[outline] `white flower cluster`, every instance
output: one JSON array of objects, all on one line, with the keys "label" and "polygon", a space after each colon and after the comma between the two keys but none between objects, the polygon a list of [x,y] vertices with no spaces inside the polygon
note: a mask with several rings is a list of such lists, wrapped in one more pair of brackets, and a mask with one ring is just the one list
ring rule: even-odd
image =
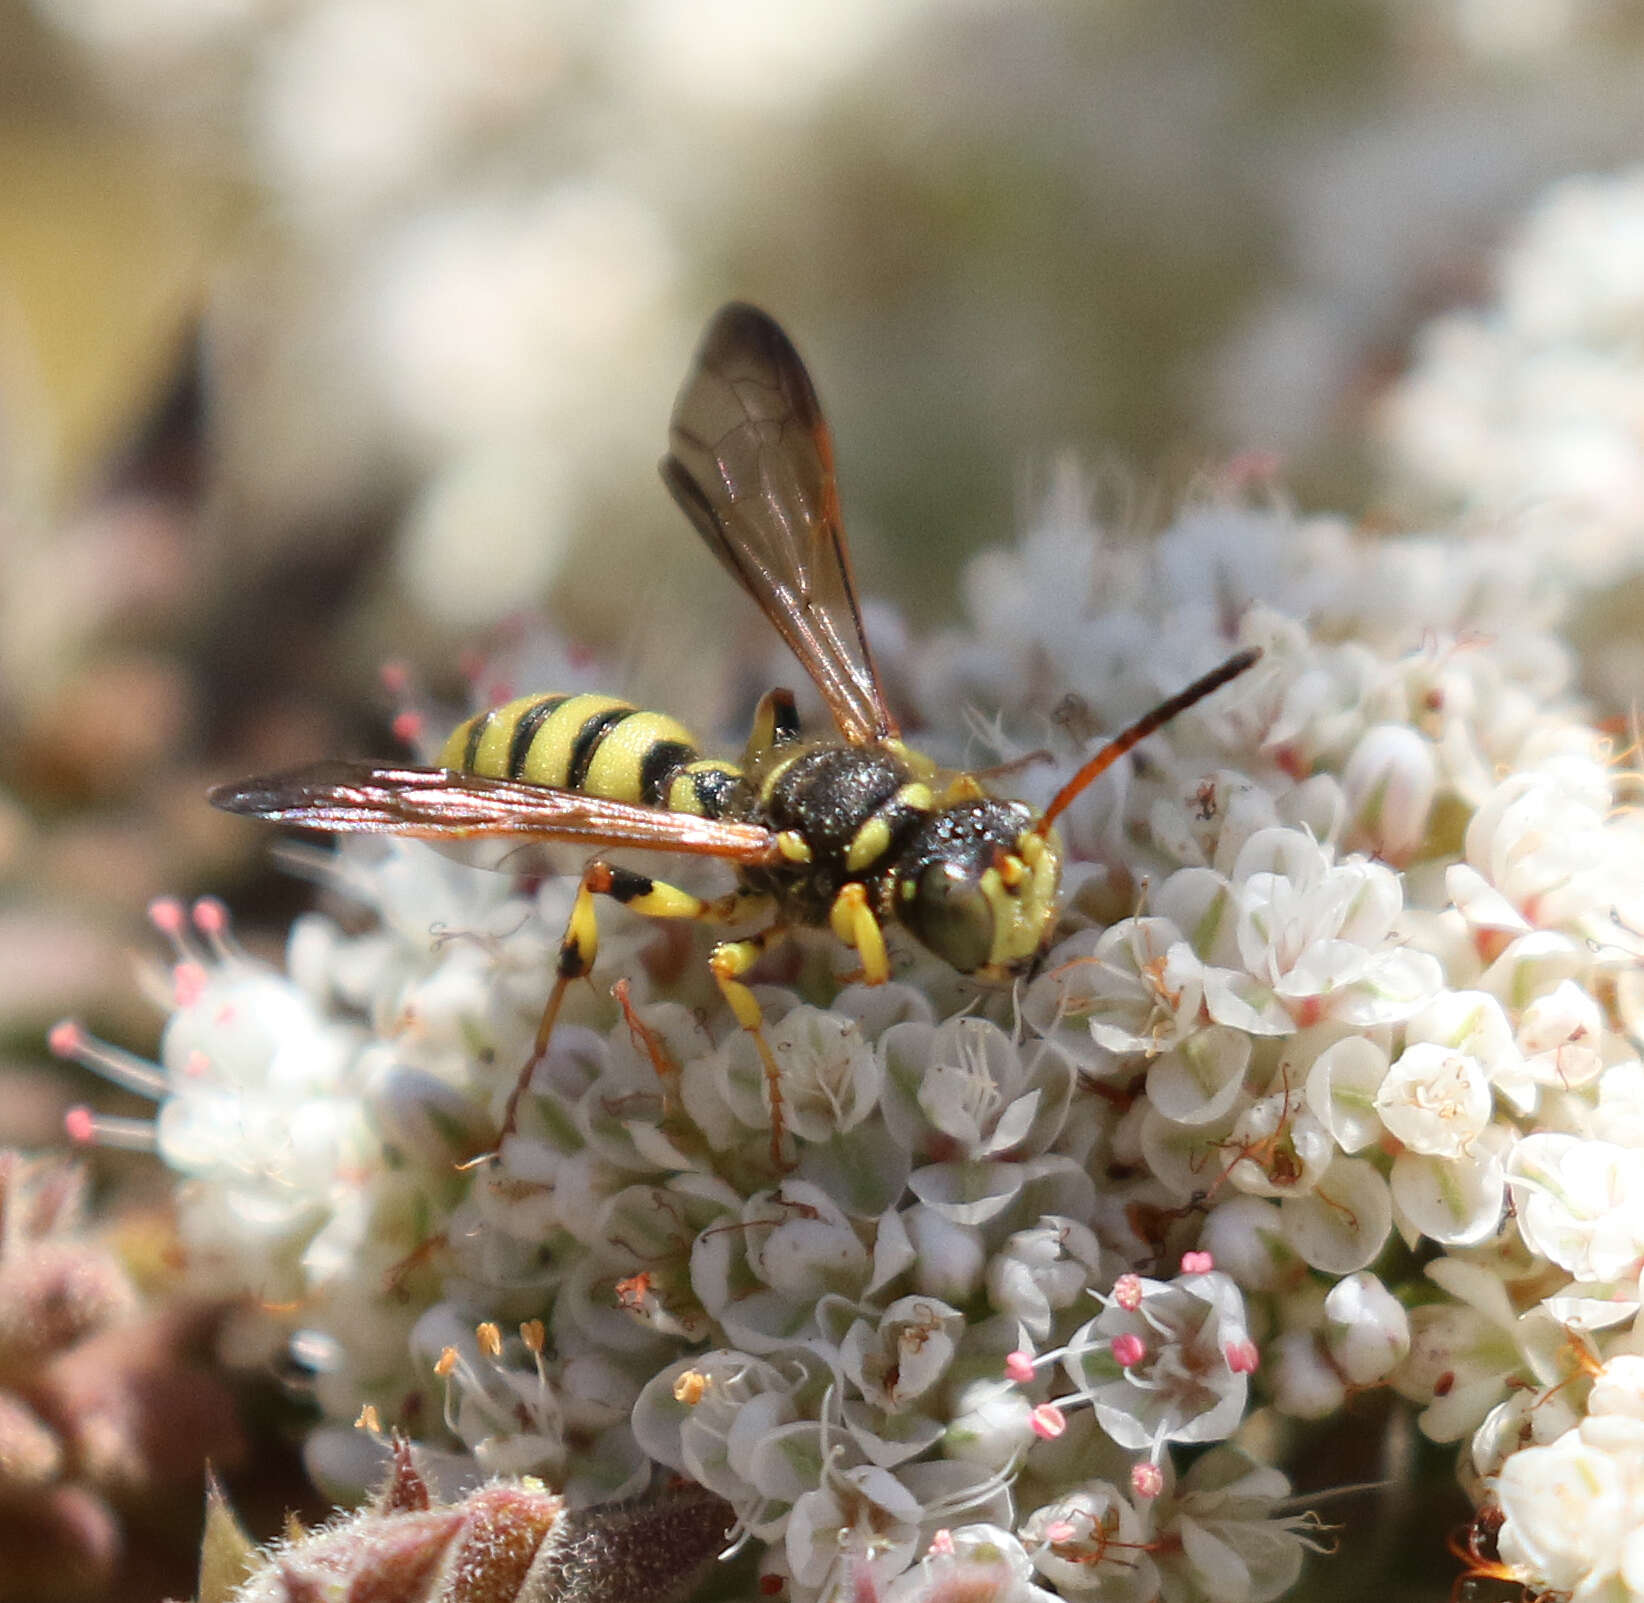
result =
[{"label": "white flower cluster", "polygon": [[1644,547],[1644,444],[1637,422],[1644,403],[1644,170],[1635,168],[1614,175],[1569,178],[1547,191],[1518,229],[1495,268],[1495,297],[1480,309],[1447,313],[1427,326],[1418,341],[1415,365],[1384,399],[1380,417],[1384,470],[1403,509],[1463,509],[1489,523],[1509,515],[1567,576],[1564,582],[1587,613],[1574,624],[1589,680],[1624,702],[1634,691],[1644,659],[1631,624],[1632,610],[1610,594],[1625,581],[1637,581]]},{"label": "white flower cluster", "polygon": [[[1065,493],[1017,549],[983,556],[967,575],[970,628],[890,656],[938,752],[977,763],[1049,746],[1012,779],[1041,804],[1070,756],[1243,642],[1265,648],[1260,665],[1139,748],[1069,810],[1065,924],[1036,975],[1013,995],[980,991],[930,958],[902,953],[892,984],[841,986],[827,937],[793,942],[786,984],[757,989],[781,1080],[778,1111],[753,1042],[717,1000],[691,932],[604,912],[598,985],[579,988],[492,1161],[488,1153],[546,992],[570,884],[520,885],[397,842],[341,852],[331,874],[378,917],[364,934],[312,915],[295,929],[286,977],[191,939],[176,975],[159,1146],[182,1175],[188,1239],[214,1278],[293,1306],[326,1411],[339,1427],[364,1405],[437,1444],[436,1371],[449,1435],[483,1470],[538,1473],[580,1501],[633,1493],[657,1460],[724,1497],[764,1553],[765,1587],[802,1603],[878,1588],[905,1600],[957,1583],[1001,1599],[1274,1599],[1289,1589],[1311,1540],[1278,1469],[1247,1460],[1239,1432],[1258,1403],[1303,1420],[1330,1415],[1357,1389],[1390,1385],[1422,1406],[1429,1435],[1469,1443],[1468,1483],[1506,1515],[1501,1549],[1531,1582],[1593,1596],[1628,1566],[1640,1391],[1625,1392],[1644,1255],[1644,1070],[1633,1047],[1644,931],[1644,832],[1600,740],[1568,698],[1566,653],[1538,624],[1556,577],[1507,544],[1359,538],[1341,524],[1223,506],[1192,510],[1151,548],[1104,542]],[[1588,1522],[1616,1539],[1579,1548],[1548,1505],[1583,1475],[1615,1489]],[[316,1433],[315,1462],[339,1464],[339,1428]],[[962,706],[999,708],[998,725],[961,724]]]},{"label": "white flower cluster", "polygon": [[[1635,422],[1644,382],[1637,337],[1644,320],[1644,170],[1613,175],[1575,177],[1551,188],[1528,216],[1498,265],[1496,296],[1484,310],[1451,313],[1433,322],[1422,335],[1416,367],[1391,394],[1384,412],[1384,432],[1394,472],[1434,495],[1496,511],[1552,502],[1567,539],[1566,560],[1607,570],[1620,557],[1635,562],[1644,515],[1644,462]],[[1567,540],[1577,527],[1587,538]]]}]

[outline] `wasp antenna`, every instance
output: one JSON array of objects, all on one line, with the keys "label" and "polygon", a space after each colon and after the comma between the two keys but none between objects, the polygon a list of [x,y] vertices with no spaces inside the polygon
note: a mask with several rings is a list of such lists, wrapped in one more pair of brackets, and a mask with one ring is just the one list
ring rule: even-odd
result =
[{"label": "wasp antenna", "polygon": [[1262,655],[1261,648],[1249,648],[1235,654],[1178,693],[1155,707],[1103,747],[1077,771],[1053,798],[1035,828],[1039,835],[1047,833],[1054,821],[1078,795],[1113,764],[1141,741],[1190,707],[1254,665]]}]

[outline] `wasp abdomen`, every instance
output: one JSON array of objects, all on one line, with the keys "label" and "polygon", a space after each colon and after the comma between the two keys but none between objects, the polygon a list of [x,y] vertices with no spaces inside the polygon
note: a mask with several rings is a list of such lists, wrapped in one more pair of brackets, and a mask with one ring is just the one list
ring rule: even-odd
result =
[{"label": "wasp abdomen", "polygon": [[585,694],[530,694],[469,718],[452,732],[438,760],[441,766],[486,777],[514,780],[706,817],[723,817],[742,782],[741,770],[729,762],[701,758],[694,737],[677,720],[607,695]]}]

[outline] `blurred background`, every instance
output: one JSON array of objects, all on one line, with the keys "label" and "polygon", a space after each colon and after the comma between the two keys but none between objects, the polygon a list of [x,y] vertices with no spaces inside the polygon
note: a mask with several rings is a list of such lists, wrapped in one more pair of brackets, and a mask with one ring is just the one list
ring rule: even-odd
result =
[{"label": "blurred background", "polygon": [[[965,556],[1011,535],[1071,450],[1115,524],[1140,537],[1188,496],[1254,487],[1379,528],[1580,501],[1608,651],[1593,689],[1623,711],[1638,667],[1632,577],[1644,504],[1644,210],[1628,168],[1644,154],[1644,6],[1617,0],[996,0],[0,0],[0,1142],[50,1146],[87,1082],[48,1063],[42,1033],[66,1012],[143,1049],[160,1022],[132,978],[152,897],[221,891],[268,942],[306,892],[270,870],[264,839],[203,805],[209,782],[321,754],[388,754],[406,693],[456,713],[489,687],[475,666],[541,621],[612,666],[611,688],[715,726],[738,706],[721,661],[699,662],[705,625],[763,655],[766,639],[672,508],[655,475],[673,397],[704,319],[732,296],[774,311],[806,354],[835,428],[859,580],[923,629],[953,613]],[[1605,279],[1562,323],[1529,267],[1553,257],[1570,281]],[[1501,356],[1581,348],[1584,390]],[[1557,450],[1516,448],[1537,433],[1538,404],[1558,411]],[[1464,383],[1434,373],[1457,344],[1472,352]]]}]

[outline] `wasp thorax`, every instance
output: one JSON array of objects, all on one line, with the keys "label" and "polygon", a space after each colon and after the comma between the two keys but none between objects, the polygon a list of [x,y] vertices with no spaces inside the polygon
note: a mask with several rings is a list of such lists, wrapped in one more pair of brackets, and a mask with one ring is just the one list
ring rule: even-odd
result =
[{"label": "wasp thorax", "polygon": [[1033,814],[1023,804],[981,800],[948,807],[931,815],[912,836],[897,866],[894,908],[899,921],[927,948],[959,971],[1002,978],[1029,962],[1047,939],[1055,919],[1061,853],[1054,834],[1036,834]]}]

